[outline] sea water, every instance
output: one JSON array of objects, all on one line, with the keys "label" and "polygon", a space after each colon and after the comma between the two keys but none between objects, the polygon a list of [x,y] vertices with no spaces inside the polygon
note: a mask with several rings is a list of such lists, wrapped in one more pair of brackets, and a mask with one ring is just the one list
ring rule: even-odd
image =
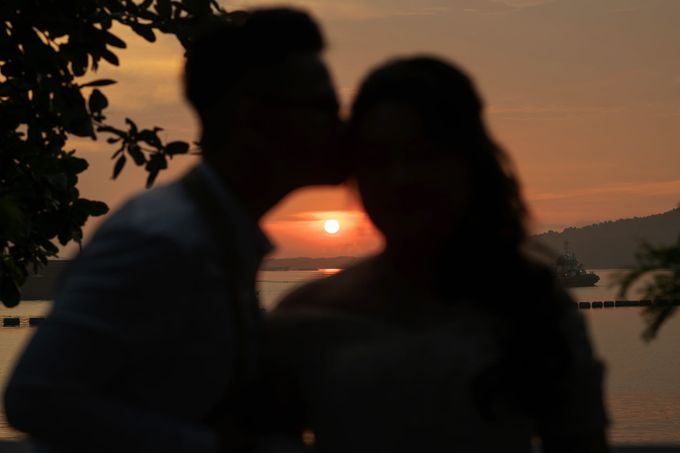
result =
[{"label": "sea water", "polygon": [[[621,444],[638,443],[680,443],[680,343],[680,316],[673,317],[663,326],[658,338],[649,344],[640,339],[644,326],[640,307],[581,310],[589,325],[596,353],[606,364],[606,397],[611,423],[610,437],[613,442]],[[333,270],[320,271],[262,271],[258,278],[258,288],[262,305],[267,309],[273,308],[281,297],[305,282],[333,274]],[[14,328],[0,328],[0,382],[3,387],[17,357],[35,329],[27,327]],[[596,287],[571,289],[572,296],[578,301],[595,301],[616,300],[617,288],[612,285],[621,271],[611,270],[594,270],[602,279]],[[50,301],[30,302],[26,301],[13,309],[0,308],[0,316],[19,316],[24,318],[43,315],[49,311]],[[0,439],[16,438],[18,434],[8,427],[0,412]],[[634,289],[629,298],[641,298]],[[493,272],[489,270],[489,281],[493,279]]]}]

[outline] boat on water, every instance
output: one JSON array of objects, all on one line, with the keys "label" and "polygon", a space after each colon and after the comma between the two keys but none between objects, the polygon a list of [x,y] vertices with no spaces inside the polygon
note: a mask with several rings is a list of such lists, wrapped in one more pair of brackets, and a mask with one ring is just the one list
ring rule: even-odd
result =
[{"label": "boat on water", "polygon": [[594,286],[601,278],[595,273],[586,271],[582,263],[576,257],[574,252],[570,250],[568,240],[565,244],[565,251],[556,260],[555,267],[555,271],[560,282],[567,287],[581,287]]}]

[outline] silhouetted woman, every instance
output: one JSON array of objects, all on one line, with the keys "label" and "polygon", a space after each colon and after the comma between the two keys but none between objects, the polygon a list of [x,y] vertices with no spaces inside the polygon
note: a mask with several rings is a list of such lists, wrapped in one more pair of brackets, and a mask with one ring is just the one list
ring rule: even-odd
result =
[{"label": "silhouetted woman", "polygon": [[454,452],[529,451],[533,441],[539,438],[547,452],[606,451],[606,420],[601,394],[602,367],[593,355],[584,323],[567,294],[556,283],[550,271],[527,257],[526,208],[506,154],[493,142],[482,121],[482,102],[469,78],[458,69],[436,58],[419,57],[392,61],[374,71],[362,85],[352,109],[351,143],[359,158],[358,187],[367,213],[386,238],[385,251],[335,276],[309,284],[286,298],[269,320],[271,350],[281,403],[290,412],[294,407],[300,417],[290,417],[295,429],[309,428],[316,433],[316,447],[322,452]]}]

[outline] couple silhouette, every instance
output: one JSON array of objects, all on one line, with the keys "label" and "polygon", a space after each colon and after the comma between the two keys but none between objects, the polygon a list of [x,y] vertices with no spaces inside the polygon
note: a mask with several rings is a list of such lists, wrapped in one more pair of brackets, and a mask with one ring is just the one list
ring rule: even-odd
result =
[{"label": "couple silhouette", "polygon": [[[23,352],[4,395],[9,424],[29,435],[37,452],[296,452],[531,451],[537,438],[546,452],[607,451],[605,414],[602,398],[602,366],[594,357],[583,321],[549,270],[527,256],[526,209],[507,155],[492,140],[483,123],[483,105],[468,75],[439,58],[422,56],[392,60],[373,71],[361,85],[346,122],[341,121],[335,89],[322,57],[325,42],[318,26],[305,12],[283,8],[254,10],[233,19],[213,22],[197,34],[187,53],[184,91],[200,120],[203,160],[181,180],[134,197],[104,223],[64,276],[51,312]],[[306,285],[285,298],[272,313],[262,314],[255,291],[256,270],[272,246],[257,225],[260,218],[290,192],[303,186],[340,183],[355,179],[367,213],[386,238],[384,251],[337,275]]]}]

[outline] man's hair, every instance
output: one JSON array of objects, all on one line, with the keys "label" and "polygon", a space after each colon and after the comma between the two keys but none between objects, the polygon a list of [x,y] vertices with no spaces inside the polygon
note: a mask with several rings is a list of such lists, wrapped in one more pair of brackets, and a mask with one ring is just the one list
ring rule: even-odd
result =
[{"label": "man's hair", "polygon": [[[184,78],[186,96],[201,118],[205,126],[206,118],[212,109],[254,70],[282,63],[291,54],[299,52],[310,52],[319,53],[326,47],[319,27],[306,12],[287,8],[272,8],[255,10],[231,15],[224,18],[214,19],[204,25],[188,47]],[[221,114],[228,115],[230,105],[221,105]]]}]

